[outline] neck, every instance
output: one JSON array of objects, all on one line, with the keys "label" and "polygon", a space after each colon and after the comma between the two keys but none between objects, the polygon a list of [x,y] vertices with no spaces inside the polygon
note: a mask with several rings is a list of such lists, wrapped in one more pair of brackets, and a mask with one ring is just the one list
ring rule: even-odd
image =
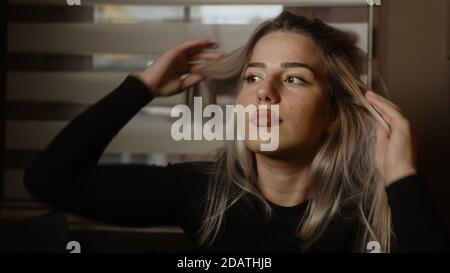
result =
[{"label": "neck", "polygon": [[256,153],[255,155],[258,178],[258,186],[265,197],[271,202],[278,205],[287,207],[297,205],[304,202],[308,199],[309,189],[310,168],[311,160],[306,158],[299,158],[291,159],[272,157],[264,154]]}]

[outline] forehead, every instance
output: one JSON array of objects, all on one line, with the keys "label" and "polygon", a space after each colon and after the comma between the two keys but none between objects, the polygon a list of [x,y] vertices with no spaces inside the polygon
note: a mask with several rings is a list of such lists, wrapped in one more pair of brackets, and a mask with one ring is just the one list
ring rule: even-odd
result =
[{"label": "forehead", "polygon": [[251,62],[266,62],[269,64],[277,65],[282,62],[292,62],[297,61],[305,63],[317,69],[321,67],[322,63],[322,53],[319,46],[308,37],[299,33],[287,32],[275,32],[264,36],[254,46],[251,58]]}]

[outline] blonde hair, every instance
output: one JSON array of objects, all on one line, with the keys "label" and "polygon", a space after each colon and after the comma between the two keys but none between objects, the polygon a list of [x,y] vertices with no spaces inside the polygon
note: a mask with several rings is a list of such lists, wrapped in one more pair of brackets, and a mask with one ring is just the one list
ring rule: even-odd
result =
[{"label": "blonde hair", "polygon": [[[324,232],[334,217],[339,216],[345,206],[354,209],[356,217],[362,226],[361,234],[357,236],[357,251],[364,251],[368,242],[374,240],[379,242],[384,252],[389,252],[392,233],[391,216],[384,184],[375,167],[374,158],[374,147],[376,139],[371,106],[365,100],[364,93],[367,89],[359,76],[364,67],[364,55],[356,45],[355,36],[336,29],[317,19],[312,20],[284,11],[274,19],[266,21],[259,25],[246,44],[228,55],[222,61],[209,65],[205,70],[209,78],[205,83],[210,90],[226,89],[238,91],[242,85],[242,76],[244,68],[250,59],[254,46],[263,36],[276,31],[295,32],[309,37],[322,49],[324,66],[333,117],[333,131],[325,140],[311,163],[310,193],[312,197],[304,216],[299,223],[298,236],[305,240],[304,250],[308,249]],[[198,234],[200,245],[211,245],[216,238],[225,220],[225,211],[247,194],[254,196],[264,205],[266,216],[270,218],[272,211],[270,205],[258,189],[254,155],[245,145],[243,141],[236,140],[228,143],[217,153],[205,204],[204,220]]]}]

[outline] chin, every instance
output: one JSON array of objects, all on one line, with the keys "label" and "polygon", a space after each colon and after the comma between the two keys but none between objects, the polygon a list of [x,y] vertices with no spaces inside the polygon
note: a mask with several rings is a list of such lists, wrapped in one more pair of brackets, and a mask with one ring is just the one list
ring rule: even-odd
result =
[{"label": "chin", "polygon": [[246,140],[245,143],[246,147],[252,152],[261,154],[265,155],[278,156],[286,155],[287,153],[291,153],[296,150],[298,150],[298,146],[292,145],[287,145],[284,143],[280,143],[276,146],[279,146],[274,150],[262,150],[261,147],[262,144],[268,144],[269,142],[270,141],[252,140]]}]

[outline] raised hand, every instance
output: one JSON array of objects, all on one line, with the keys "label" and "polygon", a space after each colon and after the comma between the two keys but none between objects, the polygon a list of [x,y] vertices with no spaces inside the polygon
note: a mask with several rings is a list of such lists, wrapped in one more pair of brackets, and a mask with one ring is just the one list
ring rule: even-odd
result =
[{"label": "raised hand", "polygon": [[175,47],[168,50],[159,57],[146,69],[137,75],[148,87],[154,97],[161,96],[170,96],[179,93],[196,84],[206,79],[206,76],[201,72],[206,64],[190,62],[197,61],[218,60],[222,58],[223,54],[219,52],[214,52],[207,49],[217,49],[220,45],[215,42],[211,42],[207,39],[197,39],[184,42]]}]

